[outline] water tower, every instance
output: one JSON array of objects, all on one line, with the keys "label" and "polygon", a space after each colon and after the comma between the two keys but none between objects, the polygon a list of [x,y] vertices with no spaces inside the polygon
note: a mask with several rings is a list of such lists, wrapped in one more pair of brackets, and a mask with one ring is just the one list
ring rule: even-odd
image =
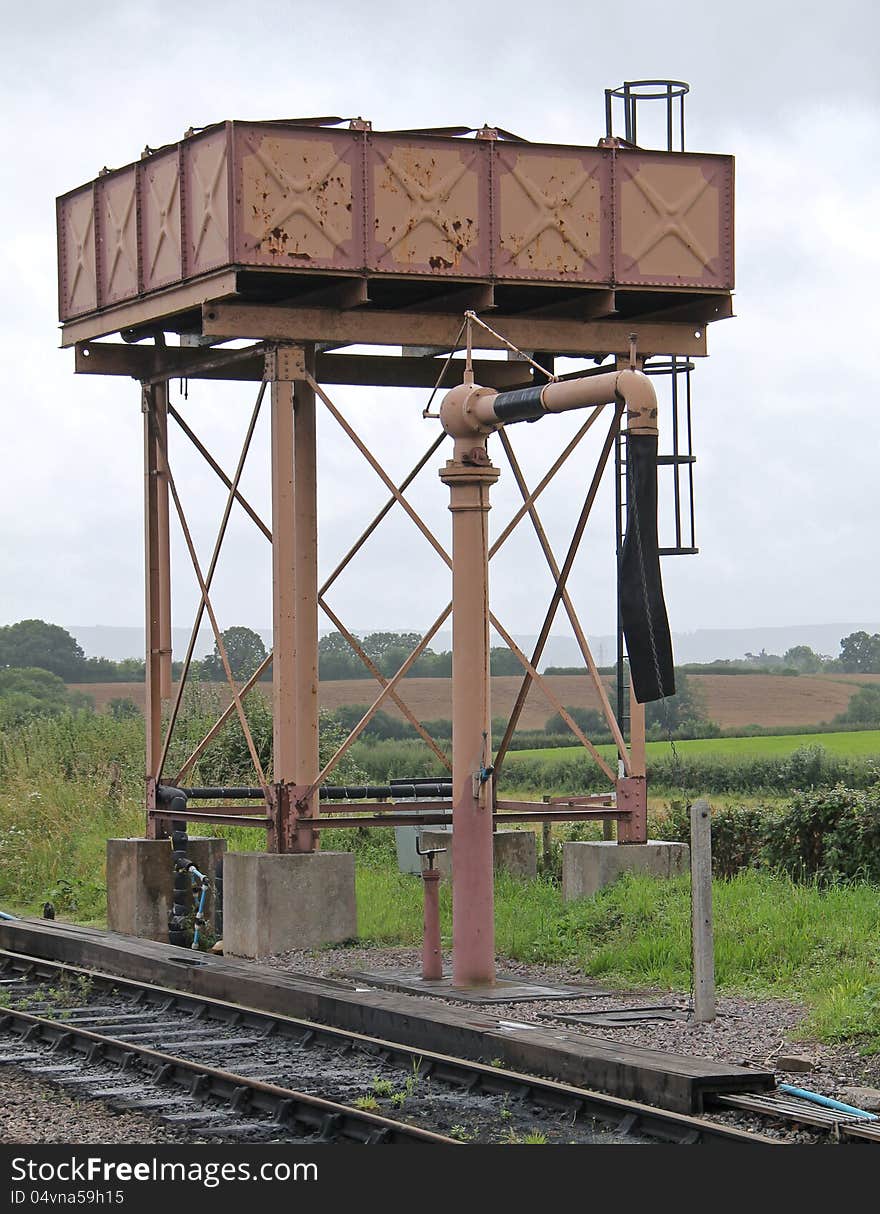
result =
[{"label": "water tower", "polygon": [[[616,845],[632,867],[647,850],[644,703],[672,692],[672,660],[660,573],[661,556],[694,552],[690,376],[694,359],[707,355],[707,324],[730,316],[733,281],[733,158],[684,152],[684,83],[644,80],[606,91],[606,132],[592,147],[530,142],[499,128],[378,131],[362,118],[219,122],[100,175],[58,199],[59,302],[63,345],[74,348],[77,373],[133,377],[144,422],[146,597],[146,762],[144,839],[111,841],[107,855],[110,927],[148,937],[181,939],[187,874],[172,875],[172,852],[208,870],[221,849],[216,841],[187,839],[187,825],[235,824],[263,832],[266,851],[226,855],[224,889],[226,950],[252,956],[355,936],[353,857],[319,849],[323,829],[453,822],[454,979],[462,987],[493,982],[492,838],[498,824],[598,819],[617,824]],[[391,510],[405,512],[450,571],[451,599],[394,676],[381,674],[328,600],[329,588]],[[230,676],[211,588],[230,513],[244,509],[272,551],[273,652],[243,686]],[[533,802],[505,799],[497,780],[530,687],[538,684],[568,720],[606,787]],[[616,705],[597,668],[569,589],[569,577],[603,474],[616,472],[620,627]],[[388,499],[329,576],[318,579],[316,412],[330,413],[383,483]],[[392,478],[332,398],[339,384],[434,389],[424,423],[426,447],[402,481]],[[334,766],[380,707],[395,705],[444,764],[444,777],[352,789],[333,783]],[[527,518],[534,527],[555,586],[534,649],[524,654],[503,624],[503,605],[489,600],[488,560]],[[318,625],[321,612],[364,659],[379,683],[371,707],[330,761],[320,764],[318,742]],[[256,391],[237,467],[224,470],[168,393],[175,379],[249,382]],[[172,769],[169,754],[198,631],[207,616],[229,675],[230,703],[206,738]],[[538,668],[554,622],[567,615],[619,756],[610,763],[571,718]],[[449,756],[406,704],[405,675],[451,616],[453,633],[453,747]],[[581,499],[572,506],[573,536],[564,558],[553,553],[536,505],[543,490],[594,424],[604,436]],[[193,444],[225,486],[226,502],[212,553],[198,553],[188,522],[169,434]],[[584,410],[582,425],[538,485],[527,486],[513,448],[517,427],[573,408]],[[180,525],[198,586],[199,606],[177,688],[171,683],[171,518]],[[229,718],[240,720],[254,762],[254,781],[241,789],[188,780],[194,765]],[[492,748],[488,648],[490,624],[519,657],[523,684],[500,746]],[[271,423],[271,518],[261,518],[239,487],[253,431],[264,405]],[[431,530],[407,497],[408,485],[426,468],[440,475],[450,495],[452,540]],[[274,743],[271,771],[260,758],[242,705],[271,661]],[[490,543],[486,518],[499,447],[523,497],[522,507]],[[657,474],[670,479],[675,535],[663,548],[657,530]],[[646,110],[661,115],[661,147],[642,147]],[[672,436],[672,451],[658,451],[658,387]],[[556,372],[565,356],[588,360],[587,370]]]}]

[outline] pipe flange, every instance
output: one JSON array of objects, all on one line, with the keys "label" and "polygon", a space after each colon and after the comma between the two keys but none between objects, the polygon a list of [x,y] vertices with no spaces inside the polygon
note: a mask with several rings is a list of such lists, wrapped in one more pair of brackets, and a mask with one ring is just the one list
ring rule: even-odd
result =
[{"label": "pipe flange", "polygon": [[479,415],[478,402],[485,397],[494,397],[498,394],[495,389],[464,383],[450,390],[445,396],[440,407],[440,419],[445,432],[456,439],[482,437],[492,433],[497,427],[497,422],[486,421]]}]

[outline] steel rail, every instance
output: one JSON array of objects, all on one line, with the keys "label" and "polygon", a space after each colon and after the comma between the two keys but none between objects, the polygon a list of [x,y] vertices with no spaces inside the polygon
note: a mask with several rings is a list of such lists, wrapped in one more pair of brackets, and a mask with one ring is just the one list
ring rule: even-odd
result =
[{"label": "steel rail", "polygon": [[317,1133],[323,1141],[346,1139],[362,1143],[424,1143],[438,1145],[456,1145],[457,1140],[349,1106],[238,1074],[209,1066],[105,1033],[100,1033],[66,1022],[38,1016],[18,1009],[5,1008],[0,1016],[0,1031],[15,1031],[15,1026],[25,1026],[20,1038],[22,1043],[38,1041],[51,1046],[53,1050],[66,1049],[85,1056],[89,1063],[101,1060],[118,1061],[125,1067],[131,1059],[156,1066],[152,1083],[173,1084],[199,1095],[228,1100],[233,1112],[240,1112],[245,1106],[258,1112],[274,1114],[279,1130],[287,1128],[296,1133],[300,1126],[305,1133]]},{"label": "steel rail", "polygon": [[[121,989],[141,996],[144,1002],[202,1011],[202,1019],[272,1032],[272,1038],[285,1037],[300,1045],[314,1043],[349,1050],[359,1050],[458,1089],[523,1098],[539,1106],[593,1119],[668,1142],[703,1144],[781,1145],[778,1141],[750,1131],[553,1080],[422,1049],[309,1020],[270,1013],[224,1001],[13,952],[0,949],[0,972],[18,971],[46,977],[66,972],[71,978],[85,976],[102,989]],[[214,1076],[229,1083],[231,1074],[147,1049],[142,1052]],[[287,1090],[232,1074],[235,1083],[284,1097]],[[84,1038],[103,1040],[96,1034],[65,1022],[51,1022],[54,1032],[79,1032]],[[371,1123],[386,1123],[388,1119],[342,1106],[334,1107]],[[4,1008],[0,1014],[0,1029],[7,1015],[18,1015],[36,1023],[41,1018]],[[417,1130],[417,1141],[440,1142],[455,1141]],[[130,1043],[109,1039],[121,1049],[130,1050]],[[331,1104],[310,1096],[303,1100],[324,1105]],[[405,1131],[415,1129],[401,1123],[389,1122]]]}]

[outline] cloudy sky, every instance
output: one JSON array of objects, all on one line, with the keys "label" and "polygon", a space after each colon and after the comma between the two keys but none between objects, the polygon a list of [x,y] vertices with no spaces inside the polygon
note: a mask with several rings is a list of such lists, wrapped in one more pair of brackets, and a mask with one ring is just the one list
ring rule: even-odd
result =
[{"label": "cloudy sky", "polygon": [[[378,128],[493,122],[534,140],[593,144],[604,131],[603,89],[627,78],[666,77],[689,80],[688,150],[733,153],[736,158],[737,317],[714,326],[694,379],[698,557],[665,561],[667,600],[674,630],[880,619],[880,568],[876,556],[880,376],[877,359],[880,197],[877,8],[868,2],[703,4],[678,2],[496,4],[324,3],[122,0],[79,7],[34,0],[4,15],[2,89],[2,336],[4,432],[0,506],[1,623],[34,616],[65,624],[140,625],[142,618],[142,445],[138,390],[128,381],[73,376],[73,352],[58,350],[54,196],[181,134],[188,127],[226,118],[266,118],[317,114],[364,115]],[[449,596],[447,572],[405,517],[393,518],[329,597],[353,629],[416,627],[431,621]],[[366,517],[384,500],[382,486],[344,436],[321,418],[321,567],[331,569]],[[436,423],[420,419],[425,393],[336,390],[333,395],[393,473],[403,474],[432,440]],[[268,545],[245,518],[235,520],[215,585],[219,621],[264,627],[271,622]],[[525,534],[493,565],[493,605],[506,626],[522,634],[538,630],[549,585],[539,551]],[[608,633],[614,625],[611,478],[572,584],[589,633]],[[180,406],[221,461],[232,467],[254,396],[250,387],[195,386]],[[171,450],[175,473],[206,564],[224,496],[180,442]],[[556,550],[563,554],[590,465],[588,452],[546,497],[545,520]],[[571,419],[553,419],[513,436],[531,483],[541,475],[570,429]],[[411,495],[443,538],[449,536],[445,493],[431,467]],[[196,592],[183,546],[174,550],[174,623],[190,623]],[[266,425],[262,425],[245,479],[245,490],[268,516]],[[509,472],[493,498],[496,533],[516,504]]]}]

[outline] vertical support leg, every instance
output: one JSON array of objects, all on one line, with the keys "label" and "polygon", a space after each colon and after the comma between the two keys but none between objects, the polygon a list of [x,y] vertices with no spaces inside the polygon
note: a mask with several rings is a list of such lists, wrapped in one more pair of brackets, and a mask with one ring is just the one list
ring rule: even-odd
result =
[{"label": "vertical support leg", "polygon": [[269,833],[268,846],[271,851],[287,851],[290,808],[289,785],[295,782],[294,770],[296,714],[294,674],[296,659],[294,571],[294,473],[293,450],[293,385],[289,379],[273,379],[271,383],[271,468],[272,502],[273,614],[273,777],[275,790],[274,825]]},{"label": "vertical support leg", "polygon": [[542,825],[542,872],[545,876],[549,873],[551,868],[552,846],[552,823],[546,820]]},{"label": "vertical support leg", "polygon": [[269,841],[271,850],[309,852],[316,850],[316,835],[306,821],[317,812],[317,793],[306,806],[297,806],[297,790],[311,785],[318,775],[317,582],[317,542],[315,394],[302,375],[314,372],[314,351],[281,346],[267,355],[267,375],[271,380],[272,533],[273,541],[273,723],[274,777],[276,795],[275,822]]},{"label": "vertical support leg", "polygon": [[[314,783],[320,770],[319,753],[318,606],[316,400],[315,391],[305,379],[299,377],[294,383],[294,446],[295,568],[294,572],[296,661],[295,668],[296,726],[294,780],[300,789],[306,789]],[[309,827],[308,820],[318,814],[318,794],[316,790],[306,804],[298,803],[296,829],[292,851],[309,853],[318,849],[319,834]],[[316,373],[315,346],[309,345],[303,351],[304,371],[314,378]]]},{"label": "vertical support leg", "polygon": [[495,982],[493,858],[493,803],[492,780],[485,770],[492,764],[489,662],[488,559],[487,535],[490,485],[498,478],[499,470],[488,463],[483,447],[466,454],[482,457],[479,462],[468,462],[458,454],[441,470],[440,477],[449,487],[453,525],[453,982],[458,988]]},{"label": "vertical support leg", "polygon": [[631,679],[629,689],[630,715],[630,747],[632,775],[646,777],[646,719],[645,706],[636,700]]},{"label": "vertical support leg", "polygon": [[[637,702],[630,677],[628,690],[629,710],[631,776],[617,779],[617,805],[630,809],[629,817],[618,820],[617,839],[619,844],[647,844],[647,795],[645,729],[645,706]],[[656,433],[656,409],[651,416],[643,416],[629,407],[626,420],[626,431],[652,429]],[[620,446],[618,447],[617,492],[618,588],[618,605],[619,601],[619,568],[623,533],[622,522]],[[618,712],[620,715],[623,686],[622,641],[622,625],[618,617]],[[618,356],[616,362],[617,370],[623,370],[628,365],[642,367],[644,360],[636,358],[634,348],[629,363]],[[629,501],[624,505],[628,512]]]},{"label": "vertical support leg", "polygon": [[156,783],[162,748],[161,655],[161,592],[162,588],[160,531],[159,436],[156,420],[156,388],[144,385],[142,389],[142,409],[144,418],[144,491],[145,549],[145,702],[146,838],[166,837],[168,831],[149,815],[156,807]]},{"label": "vertical support leg", "polygon": [[[159,586],[159,608],[160,696],[162,700],[170,699],[172,692],[172,644],[169,503],[169,489],[164,460],[160,460],[157,476],[157,507]],[[168,421],[168,382],[156,385],[152,390],[157,443],[160,451],[167,451]]]}]

